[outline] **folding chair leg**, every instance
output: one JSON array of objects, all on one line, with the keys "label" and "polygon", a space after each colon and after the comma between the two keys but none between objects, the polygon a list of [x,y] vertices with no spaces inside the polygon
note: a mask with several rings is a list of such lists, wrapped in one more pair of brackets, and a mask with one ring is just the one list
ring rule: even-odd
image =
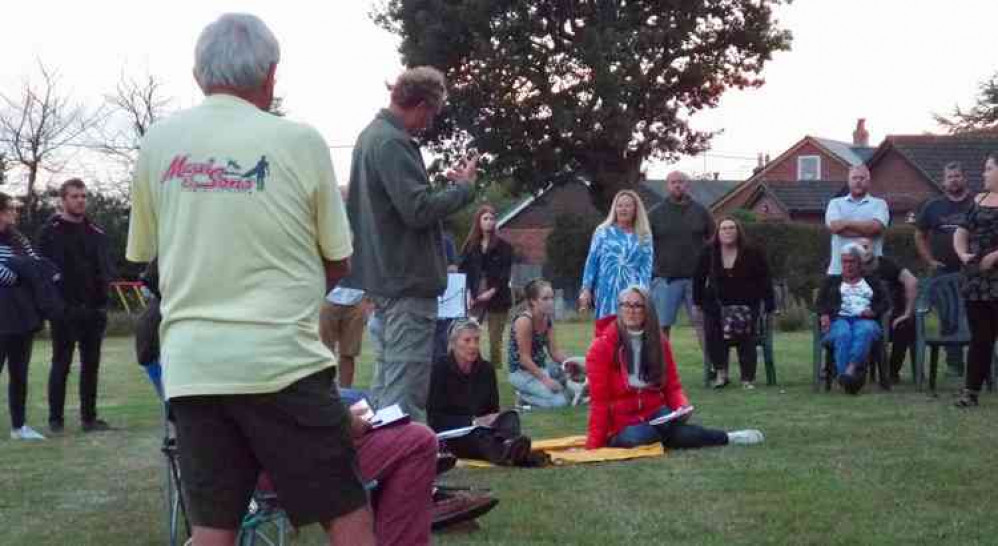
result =
[{"label": "folding chair leg", "polygon": [[930,349],[930,360],[929,383],[930,394],[936,394],[936,386],[938,365],[939,349],[939,345],[933,345]]},{"label": "folding chair leg", "polygon": [[826,349],[824,357],[825,377],[825,391],[830,392],[831,390],[835,367],[832,351],[830,349]]},{"label": "folding chair leg", "polygon": [[[986,380],[989,392],[994,392],[996,387],[995,385],[998,372],[998,354],[995,354],[993,350],[993,356],[992,360],[990,373],[987,377]],[[966,365],[965,367],[965,374],[966,372]]]},{"label": "folding chair leg", "polygon": [[912,357],[911,368],[912,382],[916,387],[917,392],[923,390],[923,380],[924,372],[922,368],[922,359],[919,354],[919,350],[916,344],[915,354]]},{"label": "folding chair leg", "polygon": [[777,385],[777,380],[773,352],[773,347],[770,338],[763,342],[763,358],[765,366],[767,385],[772,386]]},{"label": "folding chair leg", "polygon": [[823,356],[823,352],[820,341],[821,333],[818,324],[818,318],[813,316],[812,351],[813,381],[812,386],[812,391],[816,393],[819,391],[821,380],[821,370],[824,365]]}]

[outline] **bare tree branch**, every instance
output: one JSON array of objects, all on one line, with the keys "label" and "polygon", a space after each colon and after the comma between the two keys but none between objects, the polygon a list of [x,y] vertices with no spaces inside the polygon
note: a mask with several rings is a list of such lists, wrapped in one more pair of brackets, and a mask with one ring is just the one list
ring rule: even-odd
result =
[{"label": "bare tree branch", "polygon": [[129,75],[122,71],[113,93],[105,95],[105,106],[108,111],[101,123],[95,125],[92,132],[90,147],[118,162],[130,172],[138,153],[141,140],[152,125],[168,113],[172,99],[164,94],[162,81],[150,74],[138,77]]},{"label": "bare tree branch", "polygon": [[0,94],[0,151],[9,156],[9,161],[25,170],[27,183],[25,202],[26,214],[29,218],[37,211],[38,188],[38,175],[40,171],[57,172],[66,164],[60,159],[64,148],[78,142],[104,115],[103,107],[92,111],[61,92],[58,74],[39,60],[37,76],[24,78],[19,95]]}]

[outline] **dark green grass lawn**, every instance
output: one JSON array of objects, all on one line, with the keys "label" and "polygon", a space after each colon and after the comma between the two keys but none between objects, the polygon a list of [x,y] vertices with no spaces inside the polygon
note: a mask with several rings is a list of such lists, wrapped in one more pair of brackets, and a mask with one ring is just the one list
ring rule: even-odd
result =
[{"label": "dark green grass lawn", "polygon": [[[456,470],[446,475],[446,482],[491,488],[502,502],[474,531],[437,535],[438,544],[566,544],[570,545],[733,544],[998,544],[998,507],[995,502],[998,399],[986,394],[979,409],[961,412],[950,404],[955,381],[943,382],[939,399],[930,398],[906,384],[892,393],[867,392],[858,397],[810,392],[810,333],[778,334],[776,344],[780,386],[744,391],[733,386],[720,393],[704,390],[691,331],[682,327],[674,333],[677,358],[700,424],[728,429],[752,427],[765,431],[765,445],[675,452],[659,459],[560,468]],[[0,545],[164,545],[160,408],[133,356],[131,339],[119,338],[107,342],[101,381],[101,412],[120,431],[84,436],[77,427],[77,397],[70,393],[66,435],[37,444],[17,443],[0,436]],[[526,413],[525,426],[534,438],[585,433],[585,408]],[[28,423],[44,431],[48,343],[38,342],[32,367]],[[561,342],[573,353],[584,353],[591,326],[566,323],[558,325]],[[318,530],[308,528],[293,544],[323,544]],[[363,355],[358,383],[365,386],[370,376],[370,354]],[[508,385],[502,377],[503,403],[513,400]],[[0,392],[0,407],[6,408],[6,388]]]}]

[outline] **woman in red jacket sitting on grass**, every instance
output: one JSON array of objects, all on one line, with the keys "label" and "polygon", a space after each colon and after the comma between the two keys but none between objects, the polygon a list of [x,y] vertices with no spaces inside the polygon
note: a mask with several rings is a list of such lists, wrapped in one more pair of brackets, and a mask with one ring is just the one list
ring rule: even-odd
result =
[{"label": "woman in red jacket sitting on grass", "polygon": [[[646,290],[636,285],[625,289],[618,295],[618,314],[605,317],[597,322],[596,337],[586,357],[586,363],[591,397],[587,448],[592,449],[608,446],[626,448],[660,442],[667,448],[690,448],[731,444],[755,444],[763,441],[763,434],[757,430],[726,432],[702,427],[685,422],[692,410],[683,390],[668,340],[661,333],[658,320]],[[649,422],[671,414],[679,416],[659,425]]]}]

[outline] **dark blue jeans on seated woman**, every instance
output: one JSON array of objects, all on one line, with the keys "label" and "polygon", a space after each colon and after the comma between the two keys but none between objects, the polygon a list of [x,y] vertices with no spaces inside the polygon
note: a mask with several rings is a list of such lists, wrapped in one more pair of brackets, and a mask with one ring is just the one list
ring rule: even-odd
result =
[{"label": "dark blue jeans on seated woman", "polygon": [[880,338],[882,334],[880,325],[876,320],[858,317],[843,317],[839,316],[832,321],[828,332],[825,336],[824,342],[832,345],[838,375],[844,374],[849,364],[853,363],[861,366],[866,364],[873,343]]},{"label": "dark blue jeans on seated woman", "polygon": [[[610,439],[609,447],[629,448],[661,442],[664,447],[675,449],[726,445],[728,441],[727,433],[723,431],[701,427],[697,425],[674,421],[666,424],[654,426],[646,423],[629,426]],[[664,406],[652,416],[650,420],[667,414],[671,412],[670,408]]]}]

